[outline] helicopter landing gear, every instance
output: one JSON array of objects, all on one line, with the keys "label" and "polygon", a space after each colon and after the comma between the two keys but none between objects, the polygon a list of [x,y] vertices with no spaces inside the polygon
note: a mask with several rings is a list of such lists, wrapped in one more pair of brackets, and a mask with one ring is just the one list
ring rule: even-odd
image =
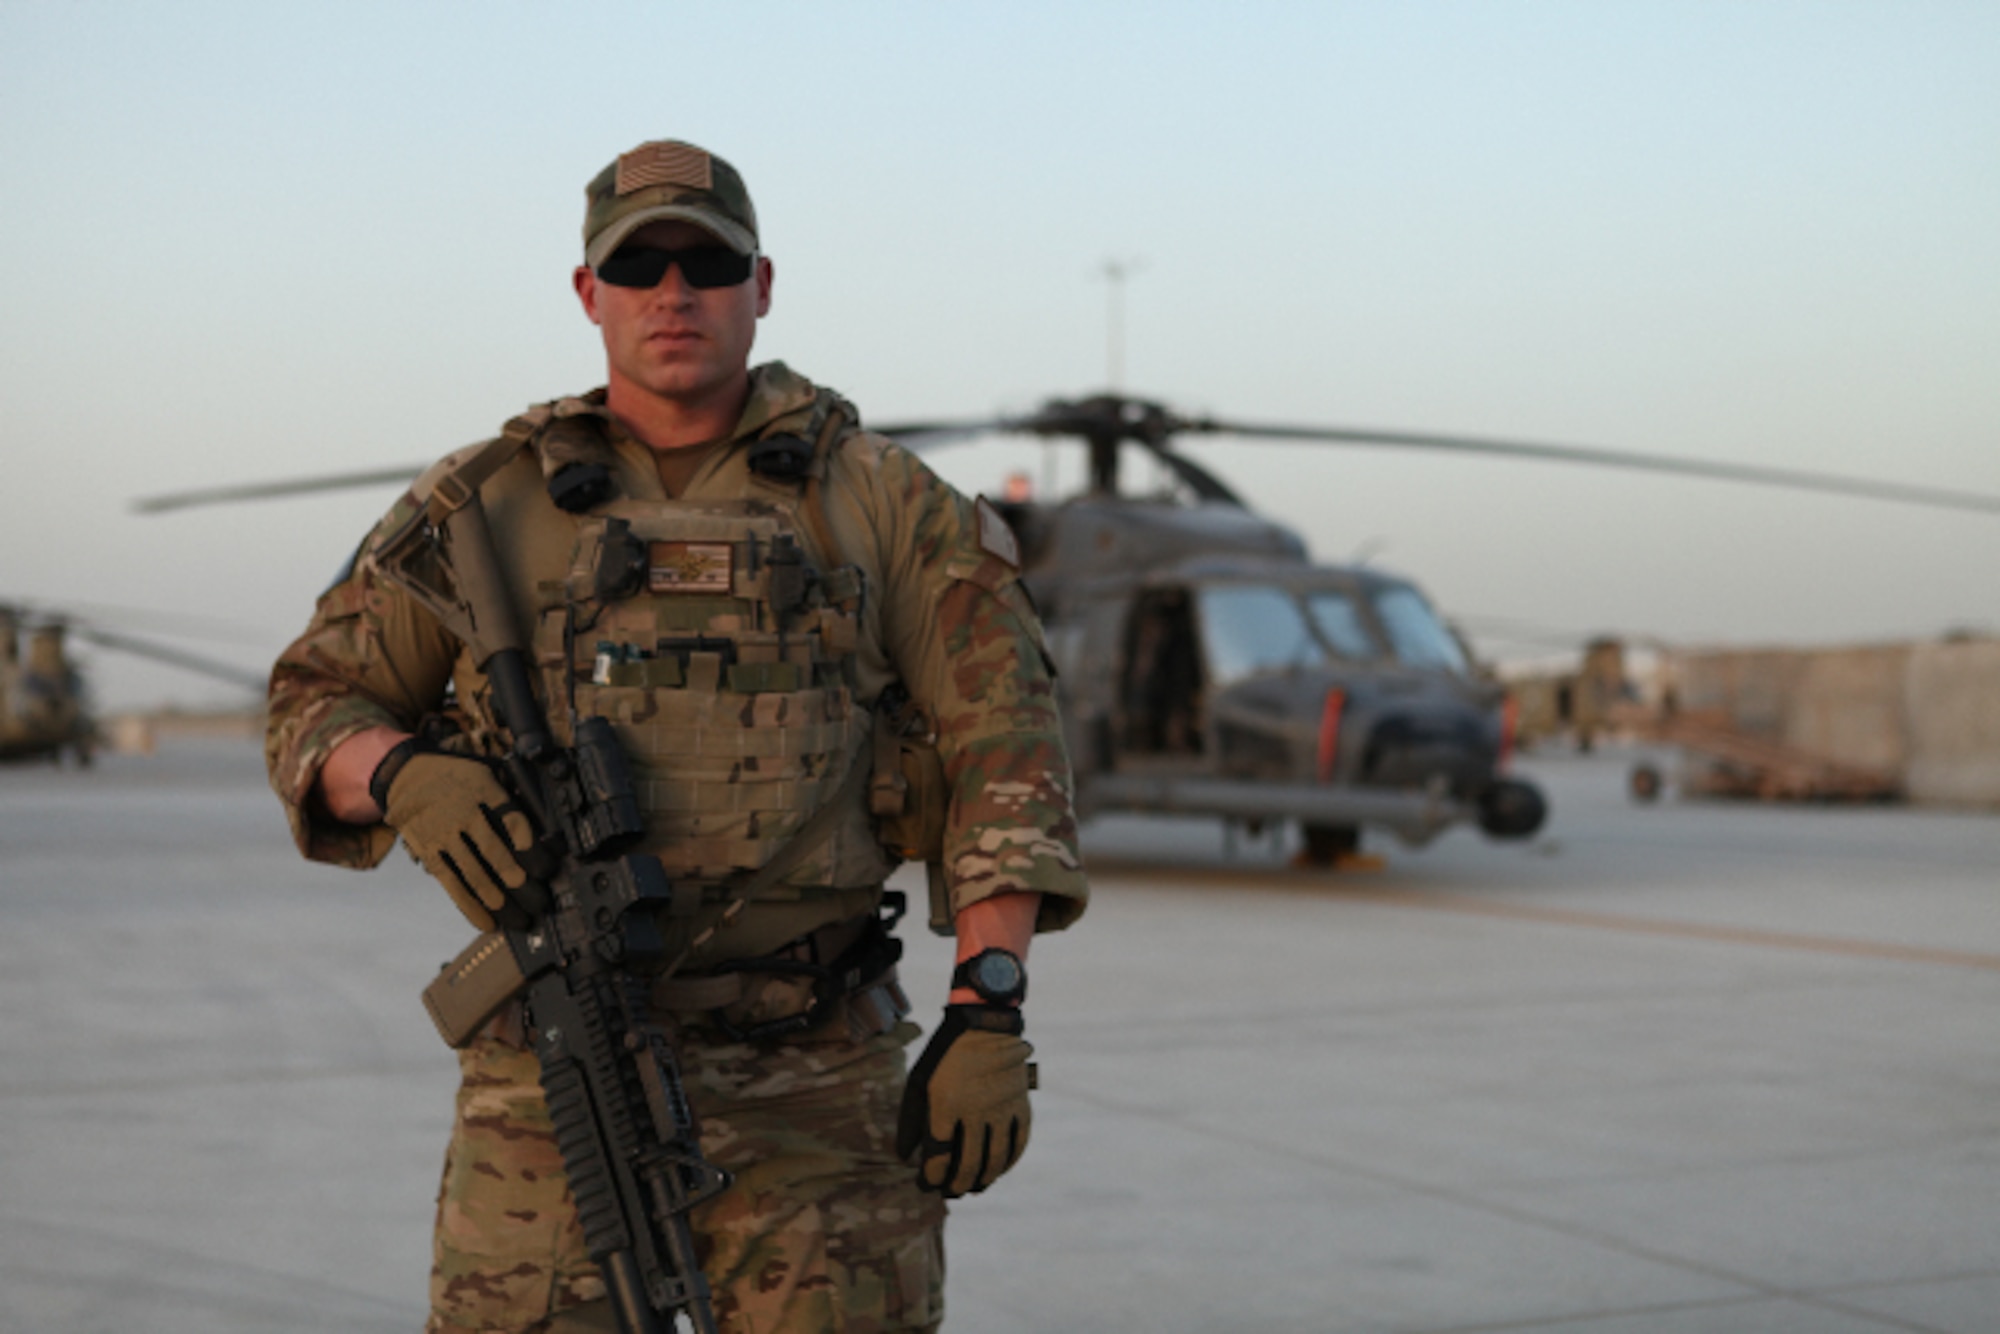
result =
[{"label": "helicopter landing gear", "polygon": [[1633,801],[1649,804],[1659,799],[1663,786],[1663,778],[1658,768],[1650,764],[1643,763],[1633,766],[1628,778],[1628,789]]},{"label": "helicopter landing gear", "polygon": [[1360,831],[1358,827],[1341,825],[1305,824],[1301,828],[1304,844],[1293,859],[1293,866],[1300,869],[1344,871],[1377,871],[1386,867],[1386,859],[1379,855],[1360,852]]},{"label": "helicopter landing gear", "polygon": [[1541,828],[1547,816],[1547,803],[1538,788],[1524,781],[1502,778],[1494,781],[1478,799],[1479,823],[1483,832],[1497,839],[1523,839],[1531,836]]}]

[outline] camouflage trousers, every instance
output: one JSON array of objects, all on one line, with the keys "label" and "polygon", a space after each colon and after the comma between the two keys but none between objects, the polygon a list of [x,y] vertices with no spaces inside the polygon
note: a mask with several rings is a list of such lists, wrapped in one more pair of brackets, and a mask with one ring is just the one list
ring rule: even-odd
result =
[{"label": "camouflage trousers", "polygon": [[[894,1155],[895,1121],[904,1078],[904,1048],[919,1031],[905,1021],[893,1031],[864,1041],[802,1039],[769,1048],[684,1037],[681,1054],[688,1092],[700,1119],[704,1153],[736,1176],[733,1186],[690,1217],[723,1332],[730,1334],[868,1334],[936,1329],[942,1317],[944,1202],[917,1189],[915,1170]],[[533,1053],[484,1036],[461,1053],[462,1081],[439,1197],[427,1334],[555,1334],[568,1329],[615,1328],[602,1301],[604,1286],[585,1246],[545,1107]]]}]

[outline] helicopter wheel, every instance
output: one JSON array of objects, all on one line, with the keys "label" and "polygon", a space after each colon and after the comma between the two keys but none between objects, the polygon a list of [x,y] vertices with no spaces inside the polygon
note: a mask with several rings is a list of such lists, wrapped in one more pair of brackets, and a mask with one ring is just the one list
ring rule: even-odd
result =
[{"label": "helicopter wheel", "polygon": [[1313,824],[1302,825],[1303,842],[1302,859],[1304,864],[1319,868],[1332,868],[1343,855],[1352,855],[1359,852],[1360,831],[1357,827]]},{"label": "helicopter wheel", "polygon": [[1293,865],[1301,869],[1350,871],[1382,869],[1386,862],[1381,856],[1362,853],[1359,848],[1361,832],[1356,826],[1305,824],[1301,826],[1304,844],[1293,860]]},{"label": "helicopter wheel", "polygon": [[1634,766],[1628,777],[1628,790],[1633,800],[1642,803],[1651,803],[1659,799],[1663,786],[1663,779],[1659,770],[1652,765],[1643,763]]}]

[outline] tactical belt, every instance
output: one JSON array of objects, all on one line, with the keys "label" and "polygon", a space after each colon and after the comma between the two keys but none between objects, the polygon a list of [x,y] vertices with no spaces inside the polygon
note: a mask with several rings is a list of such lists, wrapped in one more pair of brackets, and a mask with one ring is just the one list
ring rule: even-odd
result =
[{"label": "tactical belt", "polygon": [[[704,975],[671,975],[653,983],[649,998],[654,1008],[687,1016],[692,1022],[711,1027],[734,1041],[764,1042],[822,1027],[844,1010],[851,1037],[858,1041],[889,1030],[911,1008],[895,972],[903,946],[889,932],[907,908],[903,894],[891,891],[882,897],[887,917],[873,913],[825,925],[766,955],[729,962]],[[744,1007],[774,1001],[788,1012],[751,1022]]]},{"label": "tactical belt", "polygon": [[873,917],[864,915],[827,924],[803,935],[767,955],[733,964],[727,970],[695,975],[677,975],[654,982],[649,992],[653,1007],[671,1011],[713,1010],[742,1001],[750,975],[764,959],[807,963],[839,958],[860,941]]},{"label": "tactical belt", "polygon": [[[771,954],[724,965],[725,971],[668,977],[652,983],[648,999],[653,1009],[672,1014],[685,1024],[712,1028],[733,1041],[763,1042],[812,1030],[844,1016],[850,1040],[859,1042],[889,1031],[912,1007],[895,968],[901,944],[888,934],[888,927],[902,912],[900,893],[884,895],[893,915],[887,920],[871,914],[829,924],[799,937]],[[798,1009],[757,1023],[738,1022],[730,1012],[756,999],[777,979],[797,979]],[[515,1047],[527,1046],[524,1006],[518,997],[505,1004],[484,1027],[483,1034]]]}]

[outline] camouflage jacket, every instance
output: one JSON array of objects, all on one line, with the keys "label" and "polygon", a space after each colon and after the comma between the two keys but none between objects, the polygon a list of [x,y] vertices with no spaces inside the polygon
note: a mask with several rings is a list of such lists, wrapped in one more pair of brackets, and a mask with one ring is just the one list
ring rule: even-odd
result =
[{"label": "camouflage jacket", "polygon": [[[943,859],[954,909],[1001,892],[1034,891],[1044,895],[1038,928],[1059,929],[1080,915],[1088,894],[1076,847],[1070,774],[1038,623],[1017,578],[1009,539],[984,507],[976,507],[894,442],[864,431],[850,434],[825,453],[821,514],[839,553],[822,554],[823,563],[857,563],[869,581],[856,660],[856,695],[866,703],[896,679],[935,717],[950,800]],[[266,752],[270,773],[301,851],[309,858],[357,868],[377,865],[396,840],[386,825],[355,826],[334,819],[312,794],[320,768],[336,746],[364,729],[385,724],[409,731],[453,695],[475,742],[492,751],[500,746],[474,663],[461,644],[373,563],[376,545],[411,515],[434,478],[471,451],[459,451],[426,474],[363,542],[352,568],[322,596],[308,630],[281,655],[272,674]],[[730,441],[702,462],[680,500],[738,498],[757,485],[744,462],[750,443],[777,430],[804,431],[834,398],[777,362],[753,370],[751,394]],[[572,533],[575,521],[548,501],[539,443],[501,466],[479,487],[505,568],[523,584]],[[756,951],[862,907],[886,864],[870,839],[869,857],[847,859],[831,884],[856,890],[768,906],[752,929],[733,933],[735,953]],[[616,486],[631,501],[666,501],[652,454],[603,409],[601,392],[540,407],[509,425],[521,437],[555,417],[588,417],[608,444]]]}]

